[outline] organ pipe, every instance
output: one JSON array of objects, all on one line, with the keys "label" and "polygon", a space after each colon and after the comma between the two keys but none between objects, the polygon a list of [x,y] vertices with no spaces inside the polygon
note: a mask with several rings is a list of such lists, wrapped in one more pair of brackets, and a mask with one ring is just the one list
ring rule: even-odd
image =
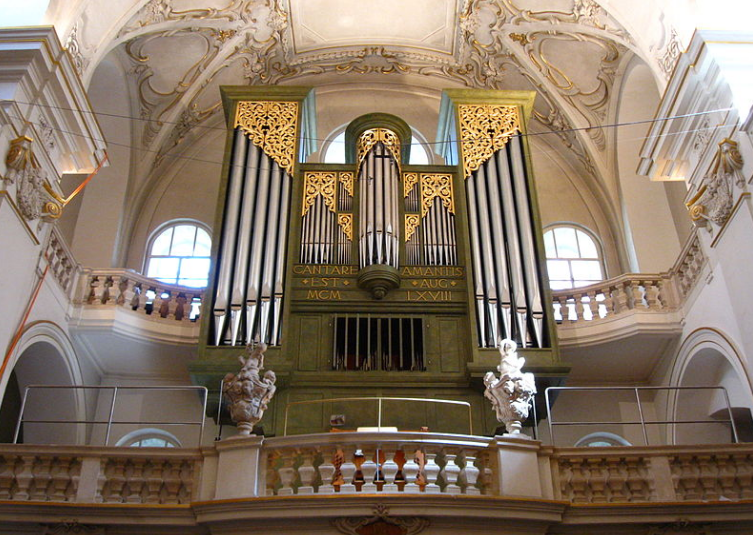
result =
[{"label": "organ pipe", "polygon": [[392,155],[387,151],[382,143],[378,141],[366,155],[359,172],[361,220],[359,238],[359,250],[361,267],[378,264],[384,264],[397,268],[398,262],[399,233],[397,204],[398,186],[398,167]]}]

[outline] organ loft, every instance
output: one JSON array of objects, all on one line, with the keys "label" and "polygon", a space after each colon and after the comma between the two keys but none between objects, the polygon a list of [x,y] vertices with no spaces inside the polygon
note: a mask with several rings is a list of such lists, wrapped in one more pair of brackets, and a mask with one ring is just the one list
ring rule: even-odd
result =
[{"label": "organ loft", "polygon": [[[533,172],[531,168],[526,129],[535,93],[520,91],[446,90],[437,114],[437,141],[434,150],[444,159],[445,165],[410,165],[411,129],[401,118],[380,112],[353,119],[345,130],[346,164],[305,163],[316,142],[314,90],[302,87],[262,87],[230,86],[221,88],[228,130],[213,243],[213,265],[202,322],[199,358],[190,368],[195,382],[216,391],[225,372],[234,369],[237,357],[250,344],[267,343],[266,364],[277,373],[277,394],[261,424],[266,435],[328,431],[334,416],[348,429],[380,425],[406,430],[492,434],[498,425],[491,407],[483,398],[482,376],[499,362],[498,345],[502,339],[515,340],[528,370],[536,373],[539,390],[561,383],[569,368],[559,358],[546,275]],[[377,414],[373,403],[347,401],[376,396],[387,398]],[[408,401],[403,398],[452,400],[464,404],[446,405]]]}]

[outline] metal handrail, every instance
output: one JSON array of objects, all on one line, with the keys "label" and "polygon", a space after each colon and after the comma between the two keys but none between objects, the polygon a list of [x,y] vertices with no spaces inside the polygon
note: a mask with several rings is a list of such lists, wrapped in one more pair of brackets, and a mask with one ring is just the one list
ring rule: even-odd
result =
[{"label": "metal handrail", "polygon": [[[545,391],[545,397],[547,412],[547,418],[551,442],[555,445],[554,426],[617,425],[641,425],[645,445],[649,447],[649,441],[646,425],[666,424],[717,423],[728,422],[731,426],[734,443],[738,443],[739,439],[731,408],[729,397],[725,388],[721,386],[653,386],[631,387],[605,386],[607,387],[548,387]],[[621,421],[554,422],[551,408],[549,395],[550,391],[634,391],[639,414],[639,421]],[[640,391],[659,391],[662,390],[668,391],[689,390],[721,390],[725,399],[728,416],[728,420],[656,420],[646,421],[643,412],[640,396]]]},{"label": "metal handrail", "polygon": [[289,408],[294,405],[300,405],[331,402],[377,400],[378,411],[377,432],[381,432],[382,422],[382,400],[395,401],[411,401],[448,404],[463,405],[468,408],[468,416],[469,434],[473,435],[473,430],[471,406],[470,402],[450,400],[397,397],[350,397],[348,398],[333,398],[313,400],[305,400],[290,402],[286,405],[285,411],[284,422],[283,436],[287,436],[288,414]]},{"label": "metal handrail", "polygon": [[[133,425],[147,424],[199,426],[198,446],[202,442],[205,423],[205,419],[208,397],[208,389],[203,386],[81,386],[59,385],[30,385],[25,388],[18,419],[15,429],[13,443],[16,444],[19,436],[22,423],[58,423],[81,424],[107,424],[105,439],[105,446],[109,445],[112,424]],[[151,421],[147,422],[126,420],[113,420],[117,395],[119,390],[160,391],[181,391],[192,390],[202,392],[203,396],[201,417],[200,421]],[[69,420],[23,419],[29,391],[33,389],[55,389],[78,390],[109,390],[113,392],[107,420]]]}]

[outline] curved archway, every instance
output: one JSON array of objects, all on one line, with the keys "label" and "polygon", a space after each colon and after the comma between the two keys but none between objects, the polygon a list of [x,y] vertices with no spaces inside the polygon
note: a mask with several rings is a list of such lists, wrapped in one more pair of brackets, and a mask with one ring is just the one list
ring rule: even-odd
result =
[{"label": "curved archway", "polygon": [[[12,442],[16,422],[27,387],[31,385],[50,385],[73,386],[82,384],[82,373],[72,345],[65,332],[56,325],[49,322],[38,322],[28,326],[10,360],[9,372],[1,379],[4,395],[0,411],[3,428],[3,439],[8,440],[8,425],[12,426],[9,437]],[[54,388],[56,389],[30,389],[24,407],[24,420],[84,420],[86,411],[85,394],[80,390]],[[73,444],[85,442],[86,432],[84,425],[62,424],[34,424],[29,422],[24,424],[18,442],[41,444]]]},{"label": "curved archway", "polygon": [[[722,332],[709,328],[696,330],[688,336],[681,346],[671,372],[670,385],[682,387],[703,386],[725,387],[740,440],[747,441],[753,440],[753,420],[750,409],[753,405],[753,390],[743,361],[738,350]],[[712,443],[729,442],[731,438],[727,400],[722,390],[677,390],[669,394],[667,401],[667,419],[678,421],[701,420],[718,420],[719,423],[691,424],[677,424],[670,426],[668,439],[674,444],[695,443]]]}]

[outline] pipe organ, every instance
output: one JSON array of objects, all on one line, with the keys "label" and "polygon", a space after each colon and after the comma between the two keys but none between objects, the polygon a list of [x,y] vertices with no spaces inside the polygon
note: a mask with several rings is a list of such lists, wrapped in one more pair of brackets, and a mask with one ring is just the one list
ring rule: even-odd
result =
[{"label": "pipe organ", "polygon": [[298,156],[305,128],[312,97],[306,88],[223,87],[229,134],[215,237],[216,258],[203,321],[201,360],[193,368],[203,378],[215,366],[233,362],[242,345],[261,340],[271,346],[267,354],[283,384],[277,399],[296,400],[332,394],[380,393],[431,388],[430,396],[481,396],[467,378],[479,376],[499,359],[495,348],[502,337],[516,340],[530,365],[538,371],[568,369],[559,363],[545,275],[535,195],[524,134],[533,96],[526,92],[446,91],[443,97],[438,142],[444,147],[445,165],[409,165],[410,127],[396,116],[377,113],[356,118],[346,129],[346,164],[309,163]]}]

